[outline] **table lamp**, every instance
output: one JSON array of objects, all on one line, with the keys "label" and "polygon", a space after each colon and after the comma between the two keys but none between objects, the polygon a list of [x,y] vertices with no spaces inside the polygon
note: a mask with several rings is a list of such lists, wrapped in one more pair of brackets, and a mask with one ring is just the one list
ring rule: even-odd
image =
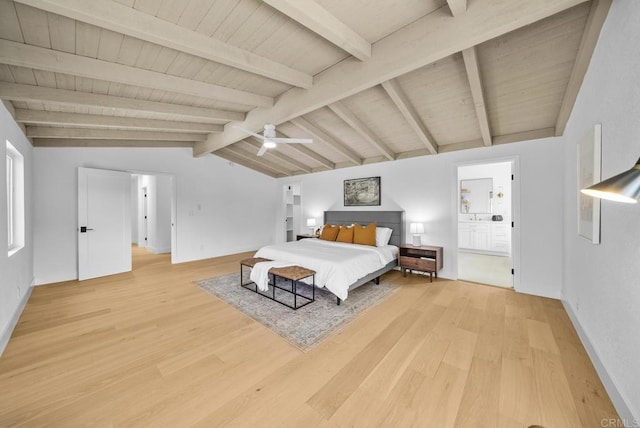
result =
[{"label": "table lamp", "polygon": [[310,232],[309,234],[313,236],[316,225],[316,219],[314,218],[308,218],[306,222],[307,226],[310,230]]},{"label": "table lamp", "polygon": [[411,223],[410,226],[410,231],[413,235],[413,245],[416,246],[420,246],[421,244],[421,235],[419,235],[424,233],[424,227],[423,223]]}]

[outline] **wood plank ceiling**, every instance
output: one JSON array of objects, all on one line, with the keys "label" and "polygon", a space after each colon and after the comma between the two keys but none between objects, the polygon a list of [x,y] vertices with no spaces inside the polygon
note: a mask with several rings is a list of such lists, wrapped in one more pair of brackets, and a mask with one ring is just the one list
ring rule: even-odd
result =
[{"label": "wood plank ceiling", "polygon": [[[213,154],[274,177],[280,177],[550,136],[562,134],[612,0],[402,0],[0,0],[0,97],[36,147],[193,147],[195,156]],[[235,124],[259,133],[265,123],[276,124],[279,137],[313,138],[313,144],[280,144],[258,158],[261,140],[238,131]]]}]

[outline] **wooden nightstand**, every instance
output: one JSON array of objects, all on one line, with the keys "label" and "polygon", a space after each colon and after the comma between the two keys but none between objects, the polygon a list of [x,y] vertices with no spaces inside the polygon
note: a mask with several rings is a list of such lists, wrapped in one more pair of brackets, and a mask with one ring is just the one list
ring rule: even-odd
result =
[{"label": "wooden nightstand", "polygon": [[399,250],[399,264],[405,277],[407,268],[410,272],[413,270],[425,272],[428,272],[430,276],[430,280],[432,283],[433,274],[437,279],[437,273],[443,266],[443,247],[425,246],[400,245]]},{"label": "wooden nightstand", "polygon": [[297,234],[296,236],[296,240],[299,240],[309,238],[317,238],[317,236],[308,234]]}]

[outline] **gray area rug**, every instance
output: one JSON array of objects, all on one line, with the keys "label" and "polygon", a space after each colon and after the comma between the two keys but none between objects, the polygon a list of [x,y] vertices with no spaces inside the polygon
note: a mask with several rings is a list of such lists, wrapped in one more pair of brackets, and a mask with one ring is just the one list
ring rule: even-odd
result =
[{"label": "gray area rug", "polygon": [[[324,289],[315,288],[315,301],[301,308],[294,310],[240,286],[240,272],[233,274],[197,281],[197,285],[204,290],[213,294],[277,333],[302,350],[307,350],[341,328],[363,311],[377,304],[393,293],[396,289],[381,278],[380,284],[368,283],[350,292],[348,298],[338,306],[335,295]],[[311,287],[305,284],[299,283],[298,292],[305,295],[311,295]],[[286,292],[276,289],[278,298],[286,298],[290,296]],[[248,271],[244,280],[248,283]],[[271,286],[268,293],[272,292]]]}]

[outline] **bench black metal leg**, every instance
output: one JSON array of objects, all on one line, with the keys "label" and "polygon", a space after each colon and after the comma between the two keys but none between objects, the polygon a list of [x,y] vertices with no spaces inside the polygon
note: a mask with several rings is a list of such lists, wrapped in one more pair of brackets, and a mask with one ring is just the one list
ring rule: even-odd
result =
[{"label": "bench black metal leg", "polygon": [[275,295],[276,283],[276,279],[275,275],[272,274],[272,284],[273,296],[273,300],[275,300]]}]

